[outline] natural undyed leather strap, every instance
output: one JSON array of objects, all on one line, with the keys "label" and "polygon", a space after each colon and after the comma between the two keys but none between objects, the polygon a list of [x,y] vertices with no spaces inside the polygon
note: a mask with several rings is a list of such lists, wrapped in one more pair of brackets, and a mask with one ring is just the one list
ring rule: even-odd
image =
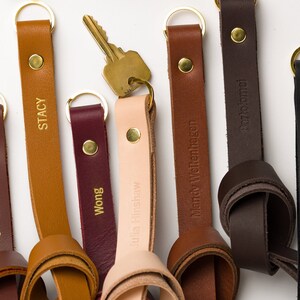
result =
[{"label": "natural undyed leather strap", "polygon": [[[295,64],[295,74],[294,81],[295,87],[294,98],[295,112],[296,134],[296,172],[297,194],[297,225],[298,230],[297,234],[298,240],[298,263],[299,261],[299,252],[300,236],[300,232],[299,228],[300,228],[299,214],[300,210],[299,211],[300,193],[300,151],[300,97],[300,61],[296,59]],[[298,299],[300,296],[299,272],[299,267],[298,270]]]},{"label": "natural undyed leather strap", "polygon": [[[288,248],[292,241],[295,223],[295,206],[293,198],[270,165],[263,161],[263,148],[257,61],[257,46],[255,12],[255,1],[251,0],[238,1],[234,0],[220,0],[221,10],[220,15],[225,91],[229,165],[229,171],[222,180],[219,190],[219,200],[222,225],[231,238],[233,255],[237,263],[241,267],[270,274],[274,274],[280,266],[293,277],[297,277],[295,265],[297,260],[297,252]],[[231,37],[234,28],[242,28],[246,36],[245,40],[240,43],[234,42]]]},{"label": "natural undyed leather strap", "polygon": [[[62,178],[56,106],[54,71],[51,29],[49,21],[29,21],[17,23],[19,50],[19,57],[22,87],[28,166],[32,204],[37,228],[41,241],[35,246],[30,255],[27,274],[20,299],[47,299],[44,291],[40,289],[39,279],[44,272],[51,270],[56,284],[59,299],[81,299],[94,299],[98,286],[98,277],[96,268],[77,242],[72,239],[68,221],[64,198],[63,182]],[[43,66],[38,70],[33,70],[29,65],[29,59],[33,54],[37,54],[43,58]]]},{"label": "natural undyed leather strap", "polygon": [[[161,291],[160,299],[170,300],[175,299],[184,299],[181,288],[176,280],[153,252],[155,229],[156,191],[155,158],[154,124],[155,116],[155,105],[149,113],[148,103],[150,95],[118,99],[116,106],[116,115],[118,134],[120,175],[118,238],[116,260],[115,264],[109,272],[105,280],[102,298],[104,300],[145,300],[147,293],[147,286],[152,285],[160,287]],[[127,138],[127,131],[134,128],[140,133],[140,139],[132,144]]]},{"label": "natural undyed leather strap", "polygon": [[[115,259],[117,237],[116,232],[115,220],[110,178],[108,150],[106,131],[106,126],[104,118],[104,110],[100,104],[76,107],[70,108],[70,114],[75,158],[76,162],[77,178],[83,241],[83,247],[97,268],[99,275],[99,290],[97,298],[100,298],[104,280],[109,269],[113,266]],[[88,155],[83,152],[83,144],[89,140],[95,142],[99,150],[94,155]]]},{"label": "natural undyed leather strap", "polygon": [[[167,31],[167,36],[169,67],[169,75],[171,91],[173,134],[177,200],[178,210],[179,238],[172,247],[169,256],[168,265],[171,271],[180,282],[186,299],[190,300],[199,299],[221,299],[226,300],[233,299],[236,295],[239,279],[239,272],[233,261],[230,250],[219,234],[212,226],[212,214],[210,184],[209,154],[205,96],[204,91],[204,73],[201,28],[197,25],[183,25],[181,26],[168,26]],[[179,61],[184,58],[191,59],[193,66],[192,70],[188,73],[181,72],[178,66]]]},{"label": "natural undyed leather strap", "polygon": [[0,299],[7,300],[19,300],[19,288],[17,282],[16,276],[20,276],[24,277],[26,274],[27,263],[21,254],[14,251],[13,234],[11,210],[9,187],[9,183],[7,163],[6,143],[4,123],[4,109],[2,105],[0,105],[0,235]]}]

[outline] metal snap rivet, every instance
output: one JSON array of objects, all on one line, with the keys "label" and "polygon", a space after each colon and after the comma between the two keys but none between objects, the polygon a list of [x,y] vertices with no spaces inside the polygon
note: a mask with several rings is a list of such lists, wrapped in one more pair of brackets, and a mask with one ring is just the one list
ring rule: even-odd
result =
[{"label": "metal snap rivet", "polygon": [[96,154],[98,150],[98,146],[97,143],[92,140],[88,140],[84,142],[83,145],[82,149],[85,154],[91,156]]},{"label": "metal snap rivet", "polygon": [[136,143],[140,140],[141,136],[141,131],[140,133],[139,129],[135,128],[131,128],[127,131],[126,135],[127,139],[130,143]]},{"label": "metal snap rivet", "polygon": [[193,65],[193,61],[188,58],[184,58],[186,57],[179,59],[178,66],[179,70],[183,73],[188,73],[192,71],[194,66]]},{"label": "metal snap rivet", "polygon": [[44,64],[44,60],[43,57],[37,54],[34,54],[30,56],[29,60],[29,64],[30,68],[34,70],[38,70],[42,68]]},{"label": "metal snap rivet", "polygon": [[238,43],[243,43],[246,39],[247,35],[246,37],[246,31],[243,29],[239,27],[234,28],[231,32],[231,38],[233,42]]}]

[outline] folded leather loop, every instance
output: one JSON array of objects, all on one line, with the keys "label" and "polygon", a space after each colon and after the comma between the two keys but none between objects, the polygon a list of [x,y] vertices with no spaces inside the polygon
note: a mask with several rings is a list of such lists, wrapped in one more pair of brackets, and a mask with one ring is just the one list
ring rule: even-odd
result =
[{"label": "folded leather loop", "polygon": [[[97,270],[93,263],[83,251],[80,245],[71,237],[67,235],[53,235],[45,238],[36,245],[31,252],[28,265],[28,272],[24,284],[27,288],[22,290],[22,297],[25,299],[32,299],[31,294],[35,287],[36,283],[45,272],[65,267],[79,270],[81,272],[86,276],[89,286],[91,297],[93,300],[98,290]],[[62,299],[61,294],[58,299]]]},{"label": "folded leather loop", "polygon": [[7,300],[16,300],[19,298],[18,291],[22,284],[23,278],[19,280],[19,284],[18,285],[16,276],[20,276],[24,277],[26,275],[27,263],[21,254],[14,251],[12,220],[10,199],[7,160],[6,142],[4,120],[4,107],[0,104],[0,233],[1,231],[0,240],[0,299]]},{"label": "folded leather loop", "polygon": [[[295,116],[295,120],[296,142],[295,140],[296,148],[296,175],[297,197],[297,220],[298,236],[297,234],[298,240],[298,263],[299,261],[299,256],[300,234],[300,222],[299,218],[300,214],[299,215],[300,207],[299,209],[300,201],[300,153],[299,155],[300,147],[300,61],[296,60],[294,64],[295,68],[295,74],[294,81],[295,89],[294,94]],[[300,284],[298,279],[298,298],[300,297]],[[299,279],[299,272],[300,272],[298,267],[298,277]]]},{"label": "folded leather loop", "polygon": [[[223,227],[231,239],[231,243],[233,256],[239,267],[261,272],[272,275],[280,268],[296,279],[296,251],[289,248],[293,238],[295,223],[295,203],[290,193],[281,181],[273,168],[263,160],[263,148],[257,58],[257,45],[255,11],[255,5],[253,0],[236,1],[232,0],[221,0],[221,9],[220,14],[225,93],[228,146],[229,171],[224,177],[219,188],[220,219]],[[235,40],[234,31],[236,30],[244,34],[244,40]]]},{"label": "folded leather loop", "polygon": [[156,111],[155,102],[150,112],[148,107],[149,95],[117,99],[116,108],[116,118],[118,133],[120,176],[118,237],[116,259],[115,264],[109,272],[105,280],[103,289],[102,300],[146,300],[148,285],[153,285],[161,288],[160,299],[184,299],[181,288],[174,277],[153,253],[155,230],[156,192],[154,123]]},{"label": "folded leather loop", "polygon": [[[106,126],[104,118],[104,110],[101,105],[89,105],[71,108],[70,113],[75,159],[76,163],[78,190],[82,230],[83,243],[83,247],[97,268],[99,276],[99,290],[97,298],[100,298],[102,290],[103,283],[107,273],[114,263],[116,250],[116,243],[117,237],[110,179],[109,161],[109,157],[106,132]],[[86,155],[82,149],[84,143],[89,140],[97,143],[98,151],[92,155]]]},{"label": "folded leather loop", "polygon": [[[71,236],[65,204],[59,144],[58,123],[57,119],[52,38],[49,19],[44,21],[35,21],[17,22],[20,70],[22,87],[28,169],[33,210],[41,245],[50,246],[49,251],[56,247],[43,242],[45,238],[54,242],[59,241],[57,235]],[[34,282],[38,282],[32,291],[32,271],[35,264],[35,255],[31,255],[29,270],[21,295],[21,300],[36,300],[45,299],[45,291],[37,280],[38,276],[42,274],[44,270],[51,270],[57,289],[59,299],[70,300],[94,299],[94,290],[90,289],[87,278],[93,278],[94,285],[98,285],[97,276],[87,264],[78,263],[78,257],[71,258],[73,249],[64,248],[65,256],[58,252],[57,257],[51,256],[51,260],[43,265],[34,276]],[[33,55],[38,56],[42,64],[37,68],[28,61]],[[88,259],[82,248],[80,257],[87,261]],[[72,246],[72,243],[66,243],[66,246]],[[78,252],[73,254],[78,256]],[[46,251],[45,255],[50,254]]]},{"label": "folded leather loop", "polygon": [[[235,298],[239,281],[239,272],[234,262],[229,248],[219,234],[212,226],[210,179],[208,139],[206,116],[206,108],[204,88],[204,72],[201,28],[197,25],[167,26],[169,65],[169,73],[171,92],[173,133],[177,199],[178,211],[179,237],[172,247],[168,260],[168,267],[181,284],[186,299],[190,300],[199,299],[211,300],[216,299],[226,300]],[[193,67],[188,73],[181,72],[179,63],[184,58],[192,61]]]}]

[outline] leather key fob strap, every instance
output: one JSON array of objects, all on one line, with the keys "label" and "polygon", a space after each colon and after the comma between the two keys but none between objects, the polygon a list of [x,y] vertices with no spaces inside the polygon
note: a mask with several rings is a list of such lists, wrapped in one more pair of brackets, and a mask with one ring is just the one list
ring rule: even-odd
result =
[{"label": "leather key fob strap", "polygon": [[281,181],[272,167],[264,161],[259,89],[257,59],[257,43],[255,13],[255,1],[251,0],[238,1],[234,0],[221,0],[220,20],[224,75],[228,146],[229,170],[222,180],[219,189],[219,198],[221,222],[224,229],[230,237],[234,259],[240,267],[273,275],[280,267],[296,279],[298,274],[295,265],[297,261],[297,252],[289,248],[293,238],[295,223],[295,203],[290,193]]},{"label": "leather key fob strap", "polygon": [[[187,300],[202,299],[210,300],[221,299],[225,300],[234,299],[237,292],[239,277],[239,271],[235,265],[229,248],[218,232],[212,226],[212,209],[210,185],[210,175],[208,137],[205,96],[204,91],[204,72],[201,29],[199,25],[167,26],[167,36],[169,71],[169,75],[171,91],[172,117],[176,185],[179,231],[179,237],[171,249],[168,260],[168,266],[171,271],[180,282]],[[180,70],[180,61],[185,58],[190,60],[194,66],[187,73]]]},{"label": "leather key fob strap", "polygon": [[[297,226],[298,230],[297,234],[298,240],[298,249],[299,249],[300,237],[300,232],[299,228],[300,224],[299,219],[299,212],[300,190],[300,152],[299,154],[300,148],[300,61],[296,59],[295,64],[295,73],[294,82],[295,86],[294,99],[295,110],[296,132],[296,172],[297,194]],[[298,299],[300,295],[299,273],[299,267],[298,269]],[[298,251],[298,263],[299,261],[299,250]]]},{"label": "leather key fob strap", "polygon": [[[41,240],[32,250],[29,259],[27,275],[23,287],[21,295],[21,300],[36,300],[47,299],[45,291],[40,290],[39,279],[43,273],[51,270],[57,288],[58,298],[71,300],[95,299],[98,287],[98,276],[96,268],[78,243],[71,236],[65,204],[60,154],[56,106],[53,54],[51,29],[49,21],[28,21],[17,23],[20,68],[22,88],[28,169],[33,210],[38,233]],[[29,59],[35,53],[44,59],[40,69],[32,69],[29,64]]]},{"label": "leather key fob strap", "polygon": [[[77,175],[78,190],[81,220],[81,225],[83,241],[83,247],[97,268],[99,275],[100,283],[97,299],[100,298],[104,280],[109,269],[113,266],[115,259],[116,245],[117,237],[111,187],[106,126],[104,118],[104,110],[100,104],[75,107],[70,108],[70,115]],[[95,143],[98,149],[93,153],[83,152],[83,144],[89,141]]]},{"label": "leather key fob strap", "polygon": [[160,260],[153,252],[155,229],[156,192],[154,127],[155,113],[155,103],[150,112],[148,107],[149,95],[117,99],[116,107],[116,118],[118,133],[120,187],[119,188],[119,214],[117,248],[115,264],[109,272],[105,280],[103,289],[102,300],[144,300],[147,296],[147,286],[153,285],[161,288],[161,300],[185,299],[179,284]]},{"label": "leather key fob strap", "polygon": [[14,251],[13,234],[12,220],[10,199],[9,184],[7,162],[6,144],[4,122],[4,109],[2,105],[0,105],[0,233],[1,231],[0,240],[0,299],[7,300],[19,300],[19,289],[16,276],[21,276],[20,283],[20,287],[26,274],[27,263],[21,254]]}]

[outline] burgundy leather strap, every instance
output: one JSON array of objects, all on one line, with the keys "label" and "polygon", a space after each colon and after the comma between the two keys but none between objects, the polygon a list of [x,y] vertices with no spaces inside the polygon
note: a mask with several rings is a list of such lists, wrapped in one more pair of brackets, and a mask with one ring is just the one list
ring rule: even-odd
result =
[{"label": "burgundy leather strap", "polygon": [[[168,260],[168,266],[175,276],[181,283],[186,300],[203,299],[221,299],[225,300],[234,299],[237,291],[239,276],[239,272],[233,261],[230,250],[220,235],[212,226],[212,210],[210,184],[209,154],[205,96],[204,89],[204,73],[201,28],[197,25],[185,25],[181,26],[171,26],[167,28],[169,64],[169,74],[171,91],[174,151],[179,228],[179,238],[172,247]],[[179,68],[179,61],[184,58],[191,60],[193,65],[192,70],[187,73],[181,72]]]},{"label": "burgundy leather strap", "polygon": [[[110,179],[108,149],[106,131],[106,126],[104,118],[104,111],[101,105],[89,105],[91,106],[72,107],[70,111],[73,139],[74,151],[76,163],[78,190],[80,209],[82,230],[83,244],[84,249],[92,260],[97,268],[100,280],[99,292],[97,298],[100,298],[102,290],[103,283],[107,273],[113,265],[115,260],[116,244],[117,237]],[[98,147],[98,151],[93,155],[88,155],[83,152],[83,144],[89,140],[94,141]]]},{"label": "burgundy leather strap", "polygon": [[18,286],[15,275],[20,275],[25,276],[27,263],[23,257],[18,253],[14,251],[13,234],[11,210],[7,163],[6,142],[3,115],[4,110],[2,105],[0,105],[0,234],[1,232],[0,239],[0,299],[7,300],[16,300],[19,298],[18,293]]},{"label": "burgundy leather strap", "polygon": [[[266,273],[271,275],[275,273],[279,267],[283,269],[293,277],[297,277],[295,265],[297,261],[297,252],[289,248],[292,240],[295,224],[295,204],[291,195],[270,165],[263,161],[263,149],[257,59],[257,44],[255,14],[255,0],[220,0],[221,8],[220,17],[225,90],[226,110],[228,145],[229,170],[222,180],[219,190],[220,216],[222,224],[231,239],[233,255],[238,265],[244,268]],[[245,39],[239,43],[235,42],[232,34],[234,29],[241,33],[241,28],[245,34]]]}]

